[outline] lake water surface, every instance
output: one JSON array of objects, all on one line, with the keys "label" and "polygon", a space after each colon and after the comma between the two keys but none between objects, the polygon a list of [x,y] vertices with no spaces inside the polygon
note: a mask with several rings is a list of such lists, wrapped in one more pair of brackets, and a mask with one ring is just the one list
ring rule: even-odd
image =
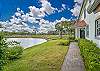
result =
[{"label": "lake water surface", "polygon": [[47,40],[38,38],[8,38],[7,41],[15,41],[20,42],[20,46],[24,47],[22,48],[27,48],[31,47],[35,45],[41,44],[45,42],[47,42]]}]

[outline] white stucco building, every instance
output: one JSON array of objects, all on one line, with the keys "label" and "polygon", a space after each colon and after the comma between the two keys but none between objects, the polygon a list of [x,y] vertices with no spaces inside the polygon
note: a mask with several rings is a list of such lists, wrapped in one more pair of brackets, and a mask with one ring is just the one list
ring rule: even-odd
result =
[{"label": "white stucco building", "polygon": [[79,17],[76,23],[75,22],[76,30],[75,28],[76,34],[75,33],[76,37],[77,38],[85,38],[91,40],[95,43],[96,43],[99,48],[100,46],[100,0],[83,0],[83,4],[82,4],[80,12]]}]

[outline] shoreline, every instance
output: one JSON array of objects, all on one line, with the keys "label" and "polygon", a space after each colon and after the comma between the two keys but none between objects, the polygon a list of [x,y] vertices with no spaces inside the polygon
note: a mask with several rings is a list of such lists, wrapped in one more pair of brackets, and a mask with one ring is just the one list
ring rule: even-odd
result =
[{"label": "shoreline", "polygon": [[41,38],[8,38],[8,42],[11,41],[13,41],[20,42],[20,46],[24,48],[24,49],[29,48],[33,46],[35,46],[43,43],[48,42],[48,40]]}]

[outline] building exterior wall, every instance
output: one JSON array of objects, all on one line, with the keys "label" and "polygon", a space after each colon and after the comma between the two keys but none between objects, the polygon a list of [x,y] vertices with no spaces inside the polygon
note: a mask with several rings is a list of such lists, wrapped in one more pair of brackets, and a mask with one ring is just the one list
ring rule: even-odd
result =
[{"label": "building exterior wall", "polygon": [[[84,19],[87,24],[88,26],[89,24],[89,36],[88,38],[85,34],[86,39],[92,40],[93,42],[97,44],[98,47],[100,47],[100,39],[97,39],[95,36],[95,21],[98,15],[99,17],[100,13],[100,12],[99,12],[95,14],[94,13],[88,14],[86,11],[86,17]],[[86,10],[90,4],[88,0],[88,2],[86,6]],[[83,14],[81,18],[82,20],[84,16],[84,11]],[[85,32],[86,32],[86,31],[85,30]]]}]

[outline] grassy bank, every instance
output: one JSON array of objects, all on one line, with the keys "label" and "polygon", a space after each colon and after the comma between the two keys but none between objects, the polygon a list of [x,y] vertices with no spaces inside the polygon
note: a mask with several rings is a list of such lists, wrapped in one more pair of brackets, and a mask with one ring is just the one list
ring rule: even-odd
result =
[{"label": "grassy bank", "polygon": [[[18,35],[6,36],[7,37],[8,37],[15,38],[13,37],[18,38],[39,38],[52,39],[59,39],[60,38],[59,35],[42,35],[36,34],[38,35]],[[63,35],[63,39],[66,39],[67,37],[67,35]]]},{"label": "grassy bank", "polygon": [[[60,40],[53,40],[49,41],[40,45],[34,46],[31,48],[29,48],[25,50],[24,51],[22,55],[22,58],[18,59],[18,60],[11,63],[5,66],[4,70],[2,71],[60,71],[61,66],[63,62],[65,54],[67,53],[68,47],[62,45],[58,45],[60,42]],[[63,41],[65,41],[64,39]]]},{"label": "grassy bank", "polygon": [[[59,35],[34,35],[31,37],[36,38],[42,38],[54,40],[60,39]],[[67,35],[62,35],[63,40],[64,39],[67,39]]]}]

